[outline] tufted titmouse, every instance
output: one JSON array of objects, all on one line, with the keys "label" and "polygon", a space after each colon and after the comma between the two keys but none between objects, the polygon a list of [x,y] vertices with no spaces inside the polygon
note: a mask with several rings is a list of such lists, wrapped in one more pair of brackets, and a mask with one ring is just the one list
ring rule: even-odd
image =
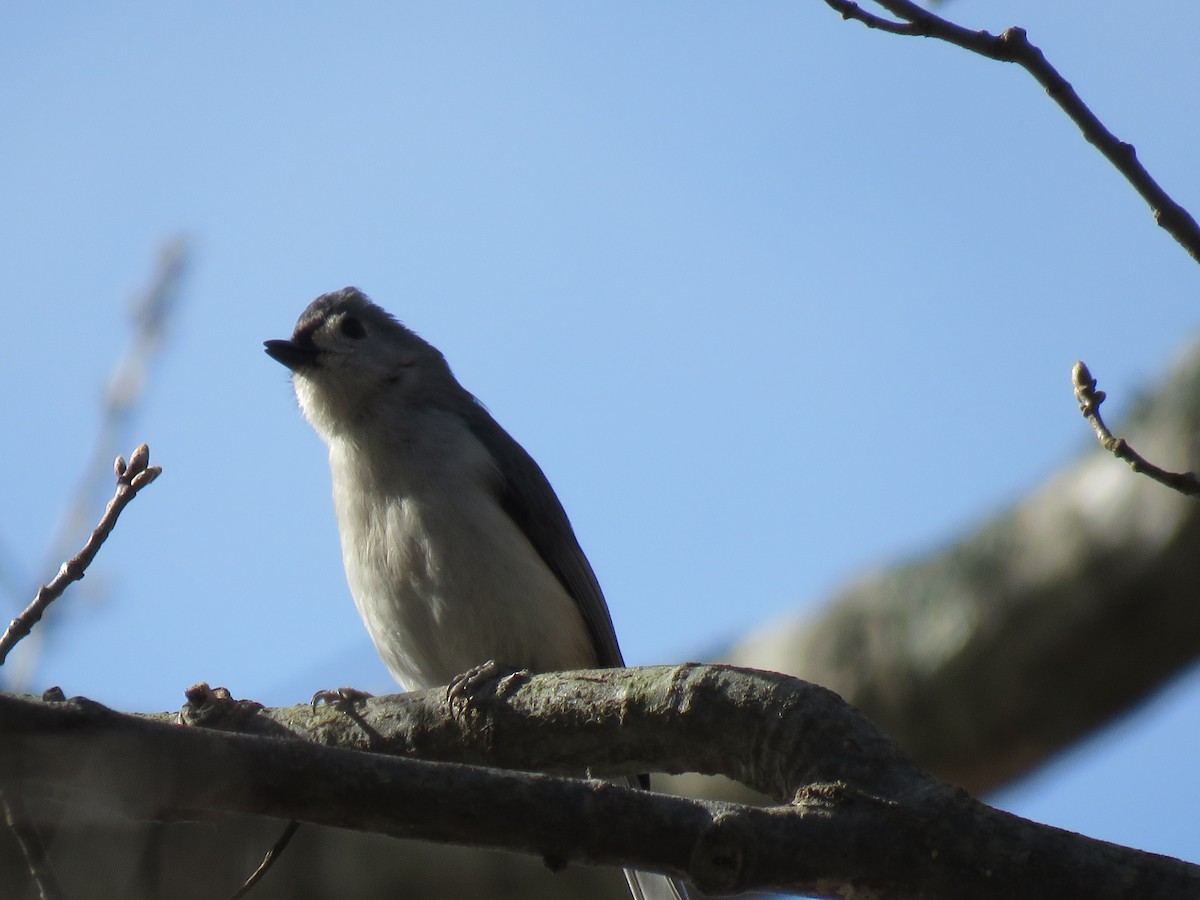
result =
[{"label": "tufted titmouse", "polygon": [[[539,672],[624,665],[604,596],[557,497],[537,463],[456,380],[442,354],[353,287],[317,297],[300,316],[291,339],[265,341],[266,353],[290,369],[301,411],[328,446],[334,498],[347,580],[360,614],[387,668],[408,690],[439,686],[489,659]],[[625,872],[636,900],[687,898],[682,885],[663,875]]]}]

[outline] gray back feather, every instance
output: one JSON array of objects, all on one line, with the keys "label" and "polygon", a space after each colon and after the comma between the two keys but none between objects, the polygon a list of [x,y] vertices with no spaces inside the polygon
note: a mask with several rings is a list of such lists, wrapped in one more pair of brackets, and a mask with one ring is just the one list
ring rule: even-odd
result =
[{"label": "gray back feather", "polygon": [[462,411],[470,430],[496,460],[499,473],[497,497],[502,507],[525,535],[539,555],[576,603],[593,638],[599,667],[617,667],[624,665],[609,611],[596,577],[575,536],[566,513],[545,475],[535,461],[492,417],[477,401]]}]

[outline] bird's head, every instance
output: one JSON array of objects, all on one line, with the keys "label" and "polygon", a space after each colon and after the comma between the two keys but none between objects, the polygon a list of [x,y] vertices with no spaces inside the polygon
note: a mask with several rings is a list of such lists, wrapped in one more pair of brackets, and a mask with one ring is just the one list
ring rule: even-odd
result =
[{"label": "bird's head", "polygon": [[355,288],[350,287],[318,297],[302,313],[289,340],[266,340],[265,352],[292,371],[297,398],[304,415],[326,441],[368,426],[381,415],[391,417],[438,402],[440,395],[461,391],[440,352]]}]

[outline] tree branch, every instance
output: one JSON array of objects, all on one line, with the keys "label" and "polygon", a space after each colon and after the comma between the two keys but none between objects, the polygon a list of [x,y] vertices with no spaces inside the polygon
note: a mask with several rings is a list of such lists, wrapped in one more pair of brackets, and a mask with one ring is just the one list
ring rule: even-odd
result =
[{"label": "tree branch", "polygon": [[[170,319],[177,307],[188,258],[187,240],[177,235],[160,245],[151,282],[132,300],[130,312],[133,327],[130,344],[116,362],[107,377],[95,435],[78,480],[40,566],[29,573],[8,559],[0,546],[0,587],[11,596],[14,610],[50,566],[58,565],[84,537],[97,504],[103,500],[109,463],[127,441],[130,426],[139,409],[152,366],[159,355],[167,333]],[[6,670],[6,681],[10,690],[27,690],[40,651],[48,637],[45,624]]]},{"label": "tree branch", "polygon": [[[210,727],[188,728],[113,712],[82,698],[58,704],[0,695],[0,776],[5,790],[68,803],[73,810],[157,819],[231,812],[274,816],[406,837],[499,847],[537,855],[553,868],[572,862],[641,868],[686,877],[708,892],[772,890],[856,898],[1149,898],[1186,896],[1200,888],[1200,867],[1100,842],[1000,813],[922,773],[856,711],[820,687],[779,675],[725,667],[685,666],[538,675],[499,697],[480,697],[465,714],[454,712],[442,690],[368,699],[347,710],[299,706],[270,711],[198,688],[182,717]],[[658,761],[674,771],[722,772],[745,780],[784,802],[768,809],[668,797],[597,782],[484,768],[477,763],[537,765],[554,772],[638,773]],[[382,755],[418,752],[441,763]]]},{"label": "tree branch", "polygon": [[907,36],[911,36],[920,34],[912,23],[898,22],[881,17],[865,11],[856,3],[845,0],[826,0],[827,4],[842,14],[843,19],[858,21],[873,29],[878,29],[889,33]]},{"label": "tree branch", "polygon": [[114,467],[117,478],[116,490],[96,527],[82,549],[70,559],[63,563],[54,579],[39,589],[34,599],[9,625],[0,640],[0,666],[4,662],[12,648],[30,633],[32,629],[42,618],[50,604],[60,596],[70,584],[83,578],[86,570],[113,529],[121,512],[142,489],[154,481],[161,473],[161,467],[149,465],[149,446],[143,443],[133,453],[127,466],[123,457],[117,456]]},{"label": "tree branch", "polygon": [[1150,478],[1187,496],[1200,496],[1200,481],[1192,472],[1176,473],[1165,470],[1147,460],[1134,450],[1124,438],[1115,437],[1105,424],[1100,412],[1100,406],[1106,398],[1105,392],[1096,390],[1097,384],[1084,361],[1076,361],[1072,371],[1074,391],[1081,413],[1090,422],[1101,446],[1119,459],[1126,461],[1135,473],[1144,474]]},{"label": "tree branch", "polygon": [[1117,138],[1079,97],[1072,86],[1048,61],[1041,50],[1030,42],[1024,29],[1013,26],[997,36],[985,31],[973,31],[940,17],[909,0],[874,0],[904,22],[895,22],[867,13],[850,0],[824,0],[845,19],[854,19],[874,28],[894,34],[936,38],[991,59],[1015,63],[1030,74],[1080,129],[1083,134],[1127,180],[1149,205],[1156,222],[1177,240],[1196,261],[1200,263],[1200,228],[1195,219],[1162,188],[1139,161],[1134,146]]},{"label": "tree branch", "polygon": [[239,900],[249,894],[273,866],[290,843],[298,830],[300,823],[292,819],[271,847],[264,856],[258,867],[248,876],[240,887],[231,894],[228,900]]},{"label": "tree branch", "polygon": [[[1139,703],[1200,658],[1200,610],[1195,587],[1200,581],[1200,504],[1144,478],[1132,478],[1094,443],[1028,495],[948,545],[856,579],[829,598],[812,600],[810,613],[770,623],[722,654],[723,661],[786,672],[828,686],[860,709],[923,766],[977,794],[997,789]],[[1200,458],[1200,344],[1179,360],[1169,375],[1133,408],[1120,427],[1137,433],[1139,450],[1152,460]]]},{"label": "tree branch", "polygon": [[16,799],[8,797],[0,790],[0,810],[3,814],[3,821],[14,837],[23,855],[26,868],[34,884],[39,900],[60,900],[65,896],[53,871],[47,863],[46,842],[40,830],[27,816]]}]

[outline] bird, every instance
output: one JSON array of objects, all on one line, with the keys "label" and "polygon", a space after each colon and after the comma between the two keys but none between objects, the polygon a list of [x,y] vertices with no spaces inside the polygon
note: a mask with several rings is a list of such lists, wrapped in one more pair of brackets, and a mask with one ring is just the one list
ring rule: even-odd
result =
[{"label": "bird", "polygon": [[[559,499],[536,461],[457,380],[442,353],[355,287],[317,296],[300,315],[290,339],[264,341],[266,354],[289,369],[299,408],[327,447],[345,574],[354,602],[384,664],[400,684],[411,691],[448,684],[491,660],[532,673],[625,665],[605,597]],[[682,882],[664,875],[625,870],[634,900],[687,900]]]}]

